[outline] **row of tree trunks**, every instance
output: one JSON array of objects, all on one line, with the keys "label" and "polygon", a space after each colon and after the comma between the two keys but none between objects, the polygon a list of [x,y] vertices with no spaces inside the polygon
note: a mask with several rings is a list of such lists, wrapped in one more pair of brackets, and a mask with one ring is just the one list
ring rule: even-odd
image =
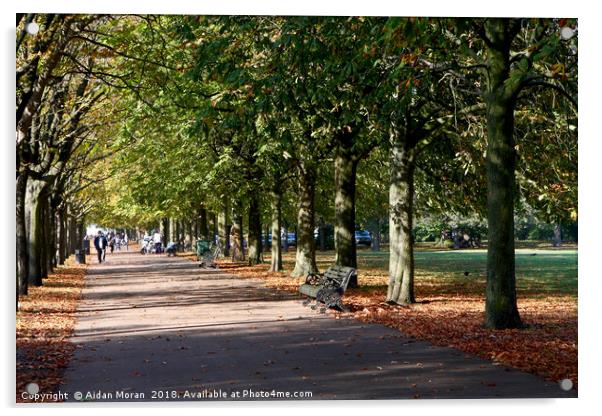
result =
[{"label": "row of tree trunks", "polygon": [[43,279],[53,272],[57,265],[64,264],[67,257],[77,249],[82,249],[83,232],[78,234],[74,217],[69,218],[66,206],[59,204],[60,200],[52,200],[48,192],[50,188],[48,182],[30,177],[24,174],[17,176],[16,187],[16,240],[17,274],[16,288],[17,300],[19,295],[27,295],[29,285],[39,286],[43,285]]}]

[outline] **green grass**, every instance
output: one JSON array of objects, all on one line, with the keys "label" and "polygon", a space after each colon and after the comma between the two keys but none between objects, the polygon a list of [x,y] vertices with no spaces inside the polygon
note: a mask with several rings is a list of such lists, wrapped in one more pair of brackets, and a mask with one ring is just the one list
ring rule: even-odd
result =
[{"label": "green grass", "polygon": [[[578,284],[577,250],[560,250],[518,249],[515,257],[517,286],[519,291],[543,296],[554,294],[576,296]],[[473,250],[425,251],[418,249],[415,252],[416,280],[418,284],[423,283],[446,287],[452,292],[465,290],[476,293],[482,293],[486,278],[486,250]],[[367,250],[358,250],[358,267],[360,274],[360,284],[366,288],[385,285],[388,268],[389,255],[388,251],[374,252]],[[322,271],[334,263],[334,251],[317,252],[318,267]],[[285,269],[290,270],[294,267],[294,250],[284,255]],[[382,279],[368,282],[364,278],[364,285],[361,278],[364,272],[373,275],[375,270],[380,275],[382,270]]]},{"label": "green grass", "polygon": [[[540,292],[576,295],[578,270],[577,250],[518,250],[515,256],[517,285],[519,289],[531,290]],[[417,279],[427,276],[443,280],[454,281],[462,286],[465,281],[485,280],[486,274],[486,258],[487,254],[485,250],[460,250],[456,251],[415,251],[415,263]],[[358,251],[358,268],[374,268],[386,270],[388,266],[388,252]],[[464,276],[464,272],[469,272],[468,276]]]}]

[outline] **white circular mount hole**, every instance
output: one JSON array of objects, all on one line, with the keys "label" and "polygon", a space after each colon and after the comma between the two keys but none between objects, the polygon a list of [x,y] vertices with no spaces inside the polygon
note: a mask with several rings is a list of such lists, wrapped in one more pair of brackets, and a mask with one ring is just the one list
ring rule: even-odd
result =
[{"label": "white circular mount hole", "polygon": [[26,24],[25,29],[30,35],[36,35],[39,31],[39,26],[38,24],[34,22],[29,22],[31,23]]}]

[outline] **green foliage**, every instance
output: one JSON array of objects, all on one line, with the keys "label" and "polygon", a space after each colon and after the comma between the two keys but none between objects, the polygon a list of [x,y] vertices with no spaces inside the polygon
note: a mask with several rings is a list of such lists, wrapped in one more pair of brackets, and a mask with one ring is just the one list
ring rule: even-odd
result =
[{"label": "green foliage", "polygon": [[[111,178],[88,188],[81,198],[93,202],[93,218],[109,223],[152,224],[164,216],[189,217],[201,204],[214,211],[219,209],[225,196],[244,199],[251,191],[264,195],[277,184],[284,191],[284,221],[294,225],[298,167],[307,163],[317,170],[316,202],[317,218],[333,222],[333,153],[340,133],[353,132],[351,150],[361,158],[357,179],[357,222],[362,228],[373,229],[375,219],[385,231],[388,216],[389,140],[392,126],[408,136],[407,144],[416,147],[418,158],[416,176],[417,240],[437,239],[435,224],[425,224],[421,219],[442,214],[467,216],[484,214],[485,196],[484,150],[486,143],[478,71],[484,57],[484,46],[475,30],[484,21],[480,19],[198,16],[113,16],[98,22],[96,44],[88,44],[87,52],[96,58],[95,67],[111,92],[111,117],[105,118],[112,144],[103,149],[116,152],[105,167],[90,170],[96,178],[109,174]],[[520,192],[542,221],[575,220],[577,215],[576,136],[577,116],[554,89],[538,90],[519,95],[517,119]],[[513,67],[516,83],[535,73],[547,73],[556,84],[571,88],[576,76],[576,37],[566,42],[556,35],[560,23],[552,20],[526,19],[512,47],[519,53]]]}]

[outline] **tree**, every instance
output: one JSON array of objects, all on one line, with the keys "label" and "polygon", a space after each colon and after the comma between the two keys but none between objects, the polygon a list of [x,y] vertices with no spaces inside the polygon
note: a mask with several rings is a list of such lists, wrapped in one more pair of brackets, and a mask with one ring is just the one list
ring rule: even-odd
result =
[{"label": "tree", "polygon": [[516,186],[515,171],[516,165],[514,113],[518,96],[527,87],[545,85],[558,91],[570,98],[570,94],[562,87],[552,82],[542,73],[546,68],[546,64],[559,48],[560,38],[557,34],[557,25],[550,21],[536,21],[532,36],[521,51],[513,54],[512,50],[516,43],[524,21],[520,19],[488,19],[481,23],[475,22],[475,29],[484,43],[486,57],[483,96],[486,105],[487,123],[487,157],[486,161],[488,184],[487,211],[488,215],[488,247],[487,270],[486,311],[485,326],[493,328],[514,328],[522,326],[516,303],[516,291],[514,253],[514,203],[516,196]]}]

